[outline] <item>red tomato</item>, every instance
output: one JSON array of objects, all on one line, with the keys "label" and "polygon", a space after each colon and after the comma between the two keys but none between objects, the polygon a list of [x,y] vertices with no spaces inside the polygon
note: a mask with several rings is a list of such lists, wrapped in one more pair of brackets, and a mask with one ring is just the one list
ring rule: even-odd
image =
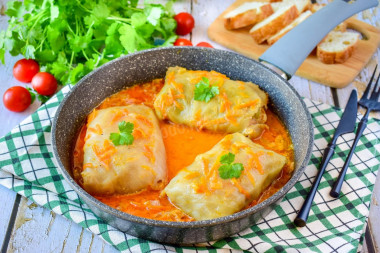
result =
[{"label": "red tomato", "polygon": [[199,43],[195,46],[202,47],[206,47],[213,48],[213,46],[207,42],[201,42]]},{"label": "red tomato", "polygon": [[32,81],[32,85],[34,89],[37,93],[45,96],[49,96],[54,94],[57,88],[57,81],[53,75],[49,73],[45,72],[39,72],[33,77]]},{"label": "red tomato", "polygon": [[31,59],[22,59],[18,61],[17,61],[15,65],[14,64],[13,73],[14,77],[19,81],[27,83],[31,81],[35,74],[36,75],[39,71],[39,66],[37,62]]},{"label": "red tomato", "polygon": [[3,96],[3,102],[6,108],[11,111],[17,112],[21,112],[27,109],[31,103],[31,96],[28,90],[25,88],[21,86],[15,86],[6,90],[6,91]]},{"label": "red tomato", "polygon": [[192,42],[190,40],[182,38],[178,38],[174,43],[174,46],[193,46]]},{"label": "red tomato", "polygon": [[190,33],[194,27],[194,19],[192,15],[186,12],[182,12],[174,16],[174,18],[177,22],[176,34],[179,35],[186,35]]}]

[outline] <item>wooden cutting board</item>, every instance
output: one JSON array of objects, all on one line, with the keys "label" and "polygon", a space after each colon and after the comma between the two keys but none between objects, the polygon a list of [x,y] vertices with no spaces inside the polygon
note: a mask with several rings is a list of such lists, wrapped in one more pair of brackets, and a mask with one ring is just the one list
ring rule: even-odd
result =
[{"label": "wooden cutting board", "polygon": [[[296,73],[296,75],[303,77],[315,82],[321,83],[334,88],[343,88],[353,81],[353,80],[365,66],[380,44],[380,30],[364,22],[358,20],[354,18],[346,20],[348,28],[358,31],[362,34],[364,39],[360,40],[351,57],[344,64],[325,64],[319,61],[314,53],[309,56],[300,67]],[[256,60],[260,57],[269,46],[265,43],[260,45],[256,43],[248,33],[251,28],[245,28],[231,31],[224,28],[224,21],[223,16],[247,0],[239,0],[234,3],[213,22],[208,29],[208,36],[216,42],[230,49]]]}]

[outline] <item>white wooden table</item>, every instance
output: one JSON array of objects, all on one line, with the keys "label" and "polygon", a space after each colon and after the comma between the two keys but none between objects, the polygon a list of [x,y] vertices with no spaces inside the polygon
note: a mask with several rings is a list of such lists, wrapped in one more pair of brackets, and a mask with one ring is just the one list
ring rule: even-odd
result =
[{"label": "white wooden table", "polygon": [[[2,203],[0,210],[0,244],[1,252],[116,252],[116,250],[91,233],[74,223],[61,216],[56,215],[47,209],[37,206],[30,201],[1,186],[0,187],[0,199]],[[302,96],[340,107],[344,107],[352,89],[357,89],[361,97],[372,70],[380,58],[380,49],[376,53],[354,82],[344,89],[332,89],[296,76],[289,81]],[[227,8],[235,0],[178,0],[175,4],[175,12],[187,11],[194,16],[196,24],[192,34],[186,37],[192,41],[194,45],[201,41],[208,41],[216,48],[223,48],[207,38],[207,28],[219,14]],[[378,203],[380,195],[380,175],[376,183],[371,205],[369,220],[363,252],[380,252],[380,208]],[[0,117],[1,121],[0,136],[5,134],[39,107],[39,102],[35,101],[24,113],[15,113],[7,111],[4,107],[0,101]],[[16,85],[24,85],[13,78],[12,72],[13,64],[22,57],[12,57],[6,55],[6,66],[0,65],[0,76],[1,80],[0,91],[1,98],[7,88]],[[359,13],[358,18],[380,28],[380,7]],[[0,29],[5,29],[7,25],[6,16],[0,16]],[[7,0],[0,0],[0,10],[4,9]],[[327,2],[327,0],[321,0],[317,2]],[[380,118],[377,114],[373,116]]]}]

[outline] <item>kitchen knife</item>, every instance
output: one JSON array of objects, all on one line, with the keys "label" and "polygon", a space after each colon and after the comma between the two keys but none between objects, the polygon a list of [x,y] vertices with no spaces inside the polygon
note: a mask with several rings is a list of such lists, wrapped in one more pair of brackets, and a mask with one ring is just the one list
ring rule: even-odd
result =
[{"label": "kitchen knife", "polygon": [[357,94],[356,90],[352,90],[351,94],[345,110],[337,128],[332,139],[324,151],[318,174],[314,181],[309,193],[303,205],[294,221],[296,226],[301,227],[305,226],[308,218],[310,209],[318,187],[321,180],[323,174],[332,156],[333,156],[336,145],[336,141],[340,135],[354,131],[355,127],[357,112]]}]

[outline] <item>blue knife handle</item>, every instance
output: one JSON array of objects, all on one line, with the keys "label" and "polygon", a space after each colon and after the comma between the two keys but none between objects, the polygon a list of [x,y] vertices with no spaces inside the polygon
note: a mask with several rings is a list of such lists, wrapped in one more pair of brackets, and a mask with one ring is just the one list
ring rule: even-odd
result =
[{"label": "blue knife handle", "polygon": [[356,135],[350,151],[348,156],[341,171],[337,180],[334,184],[330,192],[330,196],[335,198],[339,197],[346,173],[353,154],[357,145],[358,142],[367,126],[369,111],[371,110],[367,110],[367,112],[358,125],[358,127]]},{"label": "blue knife handle", "polygon": [[342,0],[335,0],[324,7],[312,15],[285,35],[277,42],[264,52],[259,59],[272,65],[283,71],[289,80],[302,63],[319,42],[334,28],[344,20],[361,11],[378,5],[378,0],[359,0],[347,2]]},{"label": "blue knife handle", "polygon": [[295,225],[299,227],[304,227],[306,224],[308,218],[312,203],[316,193],[322,177],[325,170],[332,156],[333,156],[336,145],[335,144],[335,140],[334,140],[329,144],[324,151],[323,157],[320,166],[317,176],[314,181],[309,193],[304,202],[303,205],[298,213],[298,214],[294,221]]}]

